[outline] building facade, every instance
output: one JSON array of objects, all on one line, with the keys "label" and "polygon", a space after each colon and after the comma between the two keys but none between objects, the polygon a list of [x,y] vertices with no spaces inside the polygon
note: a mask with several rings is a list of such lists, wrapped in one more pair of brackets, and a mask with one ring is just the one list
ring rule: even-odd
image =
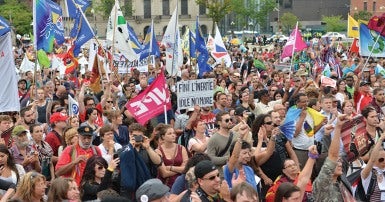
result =
[{"label": "building facade", "polygon": [[385,0],[351,0],[350,5],[350,14],[353,15],[356,13],[358,13],[360,11],[367,11],[373,14],[378,16],[383,14],[384,12],[385,14]]}]

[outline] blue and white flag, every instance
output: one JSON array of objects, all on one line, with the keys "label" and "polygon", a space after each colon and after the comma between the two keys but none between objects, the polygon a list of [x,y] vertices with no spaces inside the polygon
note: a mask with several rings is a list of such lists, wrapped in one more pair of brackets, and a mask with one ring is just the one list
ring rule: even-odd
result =
[{"label": "blue and white flag", "polygon": [[81,46],[94,37],[95,35],[86,17],[82,11],[80,9],[77,16],[75,19],[75,27],[71,31],[71,35],[74,34],[75,36],[76,37],[74,42],[73,43],[74,47],[73,52],[75,57],[77,57],[78,56],[80,52]]},{"label": "blue and white flag", "polygon": [[196,38],[193,32],[190,29],[189,34],[189,45],[190,57],[195,58],[196,58]]},{"label": "blue and white flag", "polygon": [[69,109],[68,110],[69,116],[78,116],[79,114],[79,105],[77,101],[73,98],[72,99],[71,95],[68,95],[68,105]]},{"label": "blue and white flag", "polygon": [[[373,30],[369,30],[367,26],[367,25],[361,23],[360,26],[359,32],[360,36],[359,45],[359,51],[361,56],[366,56],[367,58],[370,54],[372,50],[373,51],[371,56],[374,57],[385,57],[385,37],[381,36],[380,35],[379,33]],[[375,45],[375,41],[376,41],[378,36],[380,36],[378,39],[377,43]]]},{"label": "blue and white flag", "polygon": [[7,20],[0,16],[0,36],[4,36],[3,35],[11,30],[10,27],[10,26]]},{"label": "blue and white flag", "polygon": [[199,19],[197,16],[196,23],[196,49],[198,56],[197,61],[199,68],[199,72],[198,77],[201,78],[203,77],[204,73],[209,72],[212,70],[211,66],[207,63],[209,58],[209,54],[206,46],[204,38],[202,36],[200,30]]},{"label": "blue and white flag", "polygon": [[155,35],[154,26],[153,22],[152,22],[150,27],[147,32],[144,42],[142,50],[140,55],[139,60],[141,60],[148,57],[153,55],[157,57],[160,57],[160,51],[159,46],[156,39]]},{"label": "blue and white flag", "polygon": [[67,10],[68,17],[75,18],[76,18],[78,12],[77,7],[78,6],[84,13],[88,7],[92,4],[92,0],[66,0],[65,2]]},{"label": "blue and white flag", "polygon": [[129,24],[127,21],[127,26],[130,42],[131,40],[131,46],[134,51],[136,54],[140,54],[140,53],[142,49],[142,45],[139,41],[137,36],[133,29]]},{"label": "blue and white flag", "polygon": [[18,94],[17,83],[17,79],[15,70],[14,57],[12,48],[12,44],[11,33],[7,31],[7,33],[0,37],[0,74],[2,77],[1,82],[2,86],[0,89],[0,112],[11,112],[20,111],[20,104]]}]

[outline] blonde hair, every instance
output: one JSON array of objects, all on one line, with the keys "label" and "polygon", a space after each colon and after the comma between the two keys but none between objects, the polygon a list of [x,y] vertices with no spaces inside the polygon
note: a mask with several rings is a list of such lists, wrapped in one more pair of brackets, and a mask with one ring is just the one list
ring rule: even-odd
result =
[{"label": "blonde hair", "polygon": [[67,146],[72,144],[71,143],[72,138],[73,138],[78,135],[78,133],[77,128],[73,127],[74,128],[70,128],[66,130],[65,129],[64,135],[64,139]]},{"label": "blonde hair", "polygon": [[[18,184],[16,193],[15,194],[15,198],[19,199],[23,201],[32,201],[34,192],[35,185],[42,180],[44,181],[46,180],[45,176],[41,174],[34,171],[32,171],[27,173],[26,173]],[[43,198],[40,200],[43,201]]]}]

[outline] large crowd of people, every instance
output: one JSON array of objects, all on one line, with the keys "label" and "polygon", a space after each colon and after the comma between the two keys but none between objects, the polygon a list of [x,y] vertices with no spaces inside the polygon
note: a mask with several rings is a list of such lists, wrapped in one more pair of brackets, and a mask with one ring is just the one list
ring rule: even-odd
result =
[{"label": "large crowd of people", "polygon": [[[110,73],[101,75],[99,92],[93,91],[92,75],[89,70],[82,74],[77,70],[71,74],[61,75],[53,68],[35,72],[21,72],[17,86],[21,108],[19,112],[5,112],[0,115],[0,187],[1,201],[142,201],[232,201],[236,202],[257,201],[279,202],[284,201],[384,201],[385,182],[384,177],[385,161],[384,140],[385,78],[376,68],[385,64],[384,58],[365,58],[348,51],[348,46],[333,41],[313,40],[308,43],[308,48],[294,55],[292,64],[282,68],[280,54],[284,44],[274,43],[265,46],[257,45],[227,45],[233,64],[227,67],[224,62],[212,63],[213,71],[203,73],[203,78],[213,78],[215,89],[213,93],[214,105],[210,107],[192,106],[187,109],[178,109],[175,86],[176,82],[197,79],[199,68],[192,59],[186,58],[178,77],[166,77],[173,108],[153,118],[144,125],[138,123],[124,105],[146,89],[164,66],[164,58],[160,58],[144,72],[134,69],[124,74]],[[68,94],[78,101],[79,115],[70,115]],[[357,139],[358,129],[364,129],[366,139]],[[347,129],[346,125],[358,117],[361,121]],[[346,149],[345,133],[351,138],[350,149]],[[313,113],[321,115],[321,121],[317,121]],[[22,54],[15,52],[15,57]],[[352,149],[356,144],[360,147]]]}]

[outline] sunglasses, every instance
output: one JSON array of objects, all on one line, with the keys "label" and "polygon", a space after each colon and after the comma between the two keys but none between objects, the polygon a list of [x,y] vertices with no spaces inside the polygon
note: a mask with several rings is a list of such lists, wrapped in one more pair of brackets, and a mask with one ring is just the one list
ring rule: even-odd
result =
[{"label": "sunglasses", "polygon": [[380,163],[384,162],[385,159],[383,158],[379,158],[378,161]]},{"label": "sunglasses", "polygon": [[113,101],[105,101],[108,103],[113,103]]},{"label": "sunglasses", "polygon": [[268,122],[263,123],[267,125],[272,125],[272,121],[270,121]]},{"label": "sunglasses", "polygon": [[226,123],[230,123],[228,122],[233,120],[230,119],[226,119],[224,120]]},{"label": "sunglasses", "polygon": [[208,178],[202,178],[205,180],[210,180],[211,181],[217,178],[218,177],[219,179],[219,173],[216,175],[212,176]]},{"label": "sunglasses", "polygon": [[103,166],[98,166],[97,169],[100,170],[105,169]]}]

